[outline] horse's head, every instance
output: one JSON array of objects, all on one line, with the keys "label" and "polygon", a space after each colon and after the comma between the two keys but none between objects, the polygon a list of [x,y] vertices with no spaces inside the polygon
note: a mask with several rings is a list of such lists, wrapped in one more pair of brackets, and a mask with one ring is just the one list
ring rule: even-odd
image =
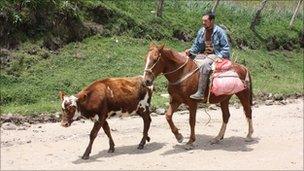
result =
[{"label": "horse's head", "polygon": [[150,45],[148,53],[145,59],[145,63],[144,78],[144,82],[146,86],[150,86],[152,85],[154,80],[159,74],[163,72],[165,66],[164,65],[164,60],[163,62],[161,53],[164,47],[164,45],[158,46],[154,44],[153,44],[151,45]]}]

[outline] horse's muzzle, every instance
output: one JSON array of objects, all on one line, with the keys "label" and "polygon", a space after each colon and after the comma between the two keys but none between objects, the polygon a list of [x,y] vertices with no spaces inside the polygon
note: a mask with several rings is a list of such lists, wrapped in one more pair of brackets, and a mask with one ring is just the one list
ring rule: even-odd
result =
[{"label": "horse's muzzle", "polygon": [[144,83],[146,86],[151,86],[153,83],[153,81],[151,80],[145,80]]}]

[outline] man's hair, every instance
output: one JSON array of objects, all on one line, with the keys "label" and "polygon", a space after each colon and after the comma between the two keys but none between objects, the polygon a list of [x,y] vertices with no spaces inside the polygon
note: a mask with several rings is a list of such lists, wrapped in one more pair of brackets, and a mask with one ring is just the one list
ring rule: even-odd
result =
[{"label": "man's hair", "polygon": [[208,16],[209,20],[214,20],[215,18],[215,13],[211,11],[209,11],[205,13],[204,12],[202,16]]}]

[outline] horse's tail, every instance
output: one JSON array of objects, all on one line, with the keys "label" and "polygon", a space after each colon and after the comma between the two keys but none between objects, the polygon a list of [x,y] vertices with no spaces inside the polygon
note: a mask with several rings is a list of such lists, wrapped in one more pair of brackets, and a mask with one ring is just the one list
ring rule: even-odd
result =
[{"label": "horse's tail", "polygon": [[[252,107],[253,103],[253,94],[252,85],[252,81],[250,73],[247,68],[247,72],[246,77],[245,79],[247,83],[247,87],[249,87],[249,97],[250,104]],[[249,86],[248,85],[249,83]]]}]

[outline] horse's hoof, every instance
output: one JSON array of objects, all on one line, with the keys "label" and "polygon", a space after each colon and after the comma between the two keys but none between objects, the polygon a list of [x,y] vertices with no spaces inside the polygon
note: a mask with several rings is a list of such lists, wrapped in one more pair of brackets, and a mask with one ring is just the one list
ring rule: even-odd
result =
[{"label": "horse's hoof", "polygon": [[176,137],[176,138],[178,142],[178,143],[182,143],[184,138],[182,135],[183,134],[178,134]]},{"label": "horse's hoof", "polygon": [[187,150],[192,150],[194,148],[193,144],[187,144],[183,147]]},{"label": "horse's hoof", "polygon": [[246,137],[245,140],[245,142],[252,142],[253,140],[253,138],[251,137]]},{"label": "horse's hoof", "polygon": [[210,139],[210,144],[213,145],[214,144],[218,144],[220,140],[216,138],[215,138],[211,140]]},{"label": "horse's hoof", "polygon": [[84,155],[83,154],[82,159],[85,160],[89,159],[89,155]]},{"label": "horse's hoof", "polygon": [[150,138],[149,136],[145,139],[149,142],[150,142]]},{"label": "horse's hoof", "polygon": [[114,153],[115,149],[113,148],[112,150],[111,147],[108,151],[108,153]]},{"label": "horse's hoof", "polygon": [[138,145],[137,149],[138,149],[142,150],[144,147],[144,145],[140,145],[142,144]]}]

